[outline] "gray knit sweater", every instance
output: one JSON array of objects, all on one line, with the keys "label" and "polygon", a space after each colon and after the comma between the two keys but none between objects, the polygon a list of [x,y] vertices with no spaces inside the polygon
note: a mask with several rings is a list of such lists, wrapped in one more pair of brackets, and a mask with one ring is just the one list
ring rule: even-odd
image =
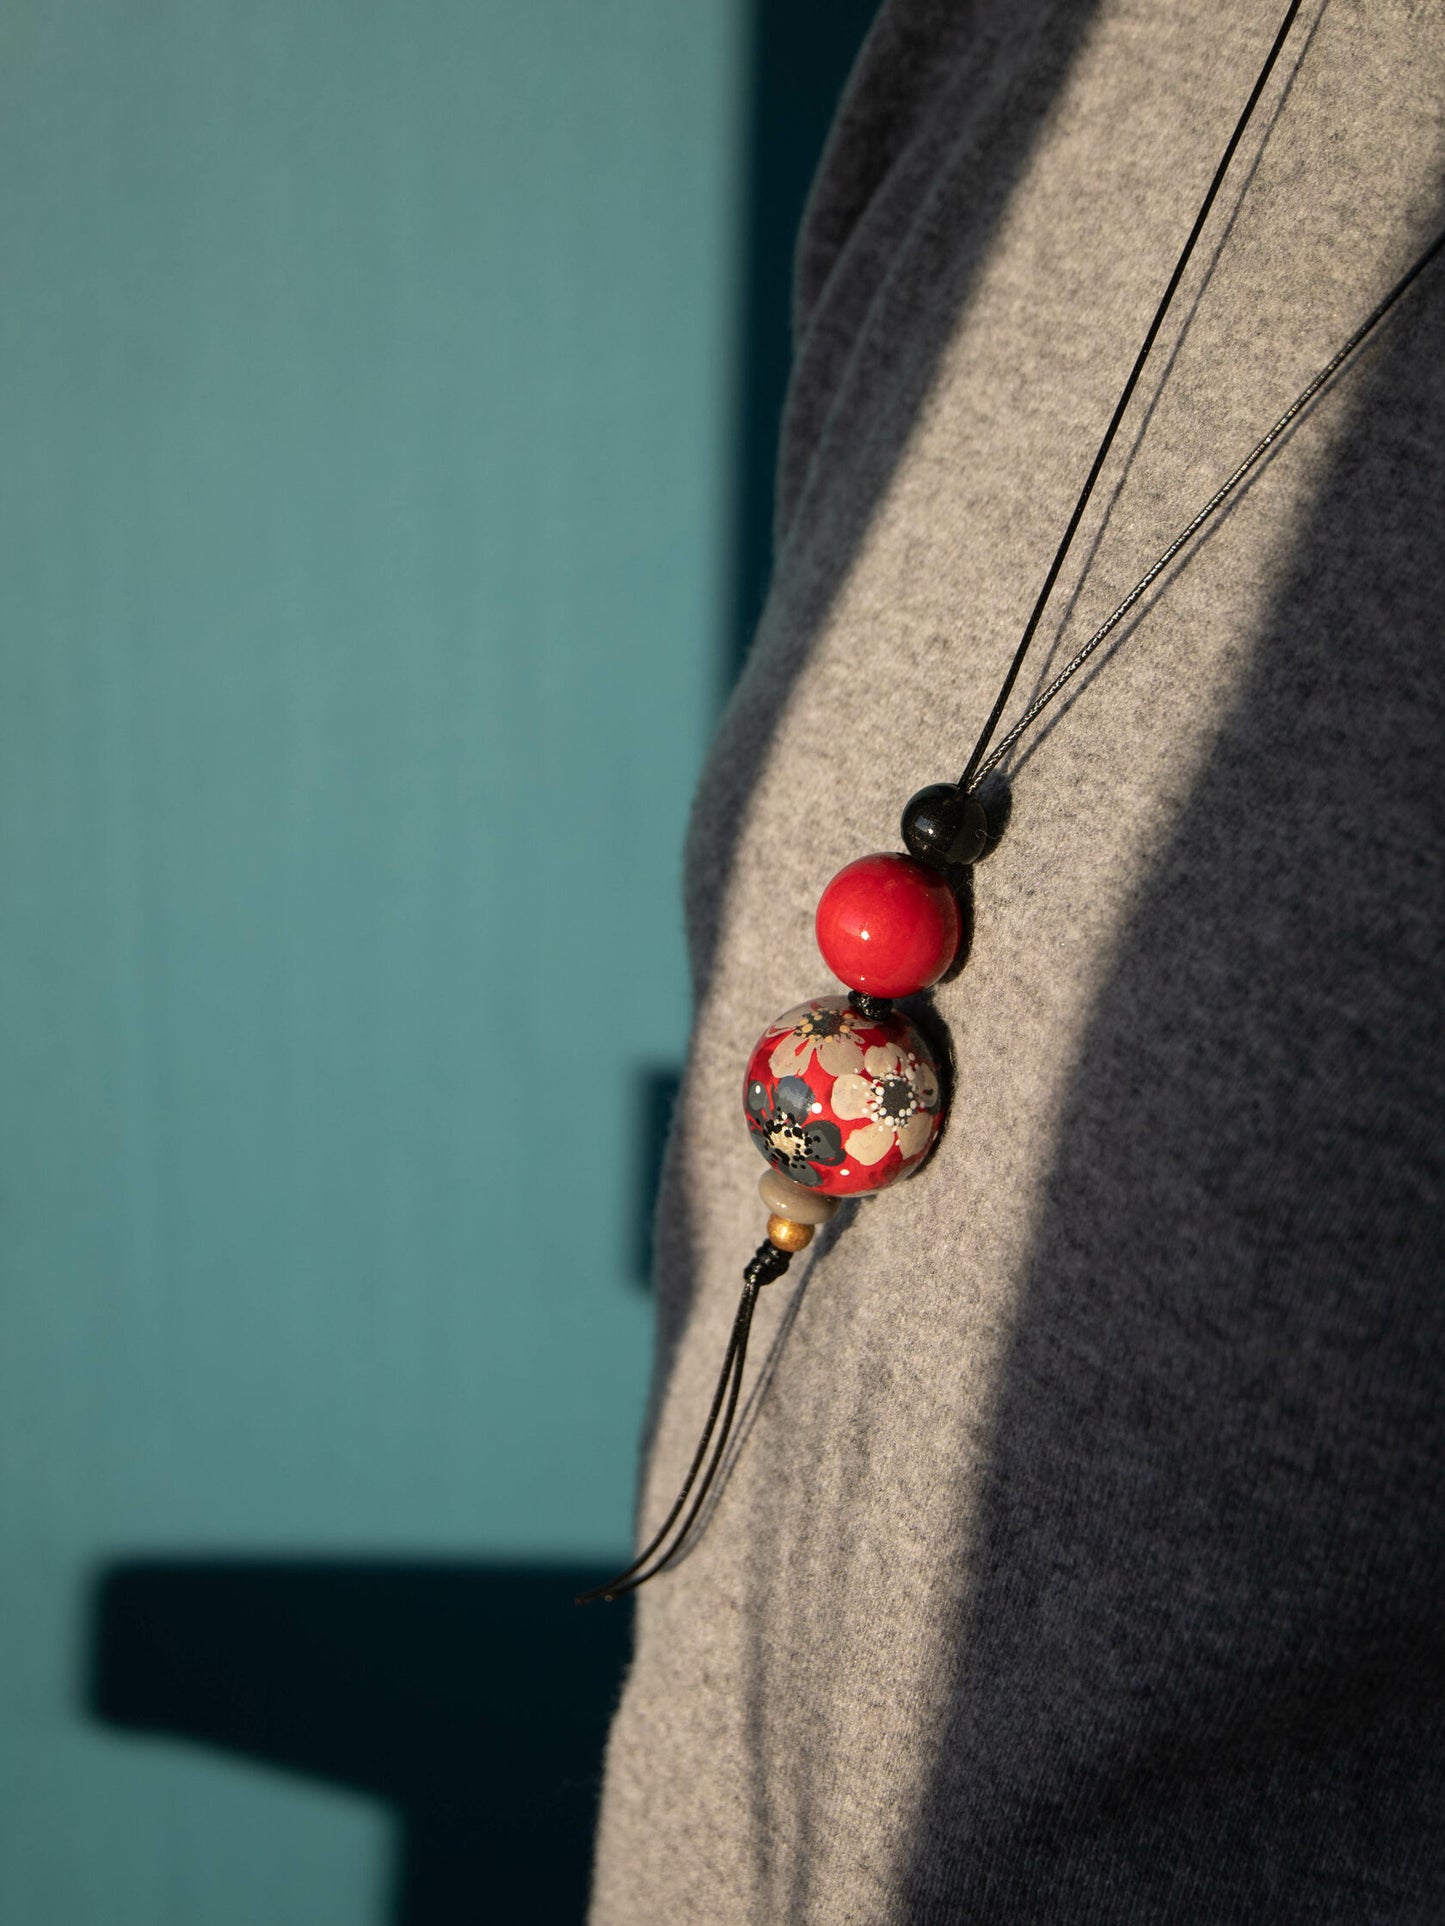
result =
[{"label": "gray knit sweater", "polygon": [[[975,879],[970,961],[931,1000],[954,1054],[952,1123],[919,1176],[845,1212],[762,1302],[742,1441],[698,1549],[639,1595],[638,1647],[608,1751],[593,1926],[923,1926],[923,1922],[1445,1922],[1445,1277],[1442,1273],[1442,694],[1445,610],[1445,263],[1439,264],[1011,762],[1012,820]],[[811,938],[817,893],[843,862],[896,844],[900,803],[963,765],[1175,254],[1283,9],[1271,0],[889,0],[844,101],[802,234],[773,592],[698,798],[686,878],[698,1021],[660,1212],[659,1360],[640,1521],[660,1519],[688,1461],[763,1214],[739,1097],[745,1054],[771,1017],[833,984]],[[1445,220],[1445,9],[1421,0],[1307,0],[1107,469],[1019,694],[1084,637]]]}]

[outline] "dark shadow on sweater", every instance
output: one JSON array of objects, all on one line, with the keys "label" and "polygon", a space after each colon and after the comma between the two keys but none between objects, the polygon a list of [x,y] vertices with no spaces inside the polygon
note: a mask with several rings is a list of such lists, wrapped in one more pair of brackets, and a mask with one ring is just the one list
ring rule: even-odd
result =
[{"label": "dark shadow on sweater", "polygon": [[472,1926],[493,1919],[577,1926],[585,1910],[604,1733],[615,1700],[630,1632],[629,1605],[582,1613],[571,1601],[597,1570],[412,1561],[301,1559],[146,1559],[114,1564],[98,1574],[90,1603],[84,1709],[108,1727],[191,1742],[378,1799],[394,1807],[402,1835],[388,1918],[396,1926]]},{"label": "dark shadow on sweater", "polygon": [[921,1926],[960,1921],[1420,1922],[1445,1918],[1445,1171],[1440,1114],[1445,1083],[1441,607],[1445,557],[1445,281],[1436,270],[1392,322],[1349,402],[1353,413],[1239,697],[1129,927],[1084,1045],[999,1397],[992,1463],[978,1521],[976,1581],[956,1629],[952,1706],[916,1834],[907,1918]]}]

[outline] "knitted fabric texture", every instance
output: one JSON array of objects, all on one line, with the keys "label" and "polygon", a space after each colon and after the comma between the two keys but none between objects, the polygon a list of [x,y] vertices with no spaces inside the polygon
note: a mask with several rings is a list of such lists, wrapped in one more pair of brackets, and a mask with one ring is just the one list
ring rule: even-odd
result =
[{"label": "knitted fabric texture", "polygon": [[[1445,278],[1438,266],[1017,753],[1008,831],[976,876],[970,962],[931,999],[954,1053],[952,1121],[921,1175],[844,1213],[760,1302],[742,1433],[700,1544],[639,1596],[637,1650],[608,1749],[593,1926],[941,1926],[941,1922],[1414,1921],[1445,1919],[1445,1446],[1442,1263],[1442,604],[1445,594]],[[962,767],[1204,186],[1278,21],[1252,0],[890,0],[843,102],[802,236],[772,595],[698,795],[686,879],[699,1015],[659,1219],[659,1353],[640,1507],[644,1526],[662,1517],[690,1455],[760,1225],[759,1162],[736,1115],[745,1052],[770,1018],[832,984],[811,937],[816,897],[845,861],[896,844],[903,800]],[[1445,10],[1404,0],[1307,0],[1136,397],[1017,695],[1067,657],[1444,221]]]}]

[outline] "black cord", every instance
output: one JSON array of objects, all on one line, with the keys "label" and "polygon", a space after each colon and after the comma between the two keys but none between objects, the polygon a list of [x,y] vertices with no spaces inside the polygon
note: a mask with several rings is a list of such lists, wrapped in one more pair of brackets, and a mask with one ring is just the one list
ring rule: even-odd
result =
[{"label": "black cord", "polygon": [[1280,437],[1368,337],[1445,245],[1444,229],[1315,376],[1190,522],[1181,530],[1108,617],[1033,702],[977,768],[975,786],[988,775],[1141,598],[1171,562],[1233,494]]},{"label": "black cord", "polygon": [[[662,1527],[633,1562],[605,1584],[575,1598],[580,1606],[603,1599],[609,1602],[643,1584],[665,1568],[678,1555],[699,1514],[722,1459],[738,1403],[753,1312],[760,1286],[769,1279],[756,1275],[755,1263],[749,1265],[729,1342],[708,1417],[684,1483]],[[643,1569],[666,1541],[691,1492],[726,1398],[726,1407],[716,1445],[694,1501],[673,1542],[649,1569]]]},{"label": "black cord", "polygon": [[1234,155],[1294,22],[1301,0],[1290,0],[1280,27],[1243,110],[1225,148],[1112,415],[992,709],[957,786],[962,790],[972,787],[1003,712],[1125,412]]}]

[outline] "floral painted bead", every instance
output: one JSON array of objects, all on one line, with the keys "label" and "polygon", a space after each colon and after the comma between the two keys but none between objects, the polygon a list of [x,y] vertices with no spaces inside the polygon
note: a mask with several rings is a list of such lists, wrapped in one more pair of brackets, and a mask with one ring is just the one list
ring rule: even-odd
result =
[{"label": "floral painted bead", "polygon": [[917,1029],[897,1011],[876,1019],[859,1015],[845,997],[826,997],[804,1004],[782,1016],[764,1033],[750,1057],[744,1087],[744,1115],[755,1145],[773,1167],[795,1183],[838,1197],[875,1192],[915,1169],[930,1148],[943,1117],[937,1066]]}]

